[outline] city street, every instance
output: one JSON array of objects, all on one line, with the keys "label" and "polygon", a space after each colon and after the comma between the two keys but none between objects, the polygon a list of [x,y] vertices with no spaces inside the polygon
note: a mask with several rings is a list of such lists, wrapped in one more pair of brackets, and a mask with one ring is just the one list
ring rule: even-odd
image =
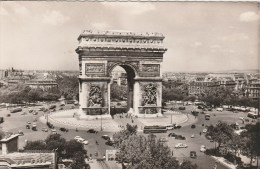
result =
[{"label": "city street", "polygon": [[[163,137],[167,137],[168,139],[167,145],[170,147],[173,152],[173,156],[175,156],[181,163],[184,159],[188,159],[197,164],[203,169],[207,169],[212,168],[215,164],[215,160],[201,152],[200,151],[200,146],[204,145],[208,148],[212,148],[216,144],[207,140],[202,132],[206,125],[216,124],[220,120],[221,120],[230,124],[237,122],[241,124],[243,123],[238,117],[242,117],[246,118],[246,113],[241,112],[239,113],[235,113],[226,111],[220,112],[215,111],[205,112],[210,114],[210,120],[205,120],[205,114],[200,114],[196,117],[190,114],[191,110],[195,110],[195,106],[186,106],[186,110],[182,111],[182,113],[188,115],[188,120],[180,125],[183,126],[179,129],[170,130],[166,133],[156,134],[158,138]],[[1,126],[4,131],[16,133],[20,130],[24,131],[24,135],[19,137],[19,148],[22,149],[25,144],[25,140],[30,141],[34,140],[45,139],[51,132],[49,128],[47,132],[43,132],[42,128],[47,128],[46,124],[44,124],[38,121],[38,118],[44,115],[44,112],[38,110],[42,106],[38,106],[31,108],[38,112],[37,116],[30,113],[28,113],[28,108],[23,108],[23,112],[11,113],[5,108],[0,109],[1,115],[5,118],[5,122]],[[100,137],[105,134],[112,136],[114,132],[106,132],[100,131],[96,134],[88,133],[85,131],[73,129],[70,128],[68,132],[63,132],[59,130],[59,127],[55,127],[58,133],[67,140],[74,139],[75,136],[80,136],[85,139],[89,141],[89,145],[84,145],[89,154],[93,154],[98,151],[98,157],[104,157],[106,149],[113,149],[113,147],[105,145],[105,140]],[[181,135],[185,136],[187,140],[177,140],[172,137],[168,137],[168,134],[172,132]],[[34,120],[36,122],[38,131],[34,131],[25,127],[29,120],[32,124]],[[183,148],[177,149],[173,147],[178,143],[184,143],[188,145],[188,148]],[[120,124],[126,125],[127,122],[130,122],[129,119],[123,118],[125,119],[115,119],[116,122],[120,121]],[[190,151],[196,151],[198,157],[195,159],[190,159]],[[226,167],[219,163],[218,165],[218,169],[226,169]],[[136,120],[134,124],[140,125],[143,124]],[[196,125],[196,128],[191,128],[192,123]],[[70,105],[66,105],[64,108],[69,108]],[[11,114],[11,117],[6,117],[7,114]],[[22,115],[25,111],[26,115]],[[190,137],[194,134],[194,138]],[[59,108],[58,103],[56,108]],[[97,140],[98,146],[96,143]],[[47,107],[46,105],[43,107]],[[200,136],[200,132],[202,133]]]}]

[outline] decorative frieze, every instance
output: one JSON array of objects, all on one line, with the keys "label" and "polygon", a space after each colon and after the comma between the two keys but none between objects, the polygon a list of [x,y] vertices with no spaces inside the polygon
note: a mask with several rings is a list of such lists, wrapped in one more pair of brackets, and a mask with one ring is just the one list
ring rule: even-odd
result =
[{"label": "decorative frieze", "polygon": [[88,74],[105,74],[105,64],[103,63],[86,63],[85,66],[85,72],[86,76]]}]

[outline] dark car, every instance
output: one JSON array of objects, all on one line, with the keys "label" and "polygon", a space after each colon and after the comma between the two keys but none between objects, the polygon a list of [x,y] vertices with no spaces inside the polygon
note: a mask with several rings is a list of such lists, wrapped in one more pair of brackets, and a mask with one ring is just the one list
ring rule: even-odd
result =
[{"label": "dark car", "polygon": [[106,140],[110,140],[110,137],[107,135],[103,135],[102,138]]},{"label": "dark car", "polygon": [[30,125],[28,123],[26,126],[26,129],[30,129]]},{"label": "dark car", "polygon": [[61,130],[60,131],[64,132],[68,132],[68,129],[67,129],[63,127],[59,129]]},{"label": "dark car", "polygon": [[176,134],[175,139],[180,140],[186,140],[186,137],[185,137],[181,135],[177,135]]},{"label": "dark car", "polygon": [[197,156],[196,151],[190,151],[190,158],[197,158]]},{"label": "dark car", "polygon": [[109,146],[113,146],[115,143],[115,141],[112,141],[110,140],[105,143],[105,144]]},{"label": "dark car", "polygon": [[191,128],[196,128],[196,125],[192,124],[194,125],[191,125]]},{"label": "dark car", "polygon": [[168,136],[169,137],[174,137],[178,134],[173,133],[169,133]]},{"label": "dark car", "polygon": [[97,133],[99,132],[94,129],[90,129],[86,131],[88,132],[86,133]]},{"label": "dark car", "polygon": [[179,107],[179,110],[183,110],[187,109],[183,106]]},{"label": "dark car", "polygon": [[177,125],[176,125],[175,124],[174,129],[179,129],[183,126]]},{"label": "dark car", "polygon": [[12,115],[10,114],[5,115],[8,117],[9,117]]},{"label": "dark car", "polygon": [[199,105],[197,108],[200,109],[204,109],[204,106]]}]

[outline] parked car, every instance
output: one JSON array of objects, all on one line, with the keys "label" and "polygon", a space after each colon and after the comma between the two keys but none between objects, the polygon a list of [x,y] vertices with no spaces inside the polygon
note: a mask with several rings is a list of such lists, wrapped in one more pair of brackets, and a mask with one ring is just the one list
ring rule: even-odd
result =
[{"label": "parked car", "polygon": [[183,106],[179,107],[179,110],[183,110],[187,109]]},{"label": "parked car", "polygon": [[63,127],[62,128],[61,126],[60,131],[64,132],[68,132],[69,130]]},{"label": "parked car", "polygon": [[30,125],[28,124],[26,124],[26,129],[30,129]]},{"label": "parked car", "polygon": [[97,133],[99,132],[94,129],[90,129],[86,131],[88,132],[86,133]]},{"label": "parked car", "polygon": [[86,140],[85,140],[81,142],[85,145],[88,145],[88,141]]},{"label": "parked car", "polygon": [[175,139],[180,140],[186,140],[186,137],[181,135],[177,135],[176,134]]},{"label": "parked car", "polygon": [[190,151],[190,158],[197,158],[197,156],[196,151]]},{"label": "parked car", "polygon": [[203,129],[203,133],[206,133],[207,131],[207,129]]},{"label": "parked car", "polygon": [[183,126],[177,125],[176,125],[175,124],[174,129],[179,129]]},{"label": "parked car", "polygon": [[200,152],[205,152],[206,151],[206,147],[203,145],[201,145],[200,150]]},{"label": "parked car", "polygon": [[191,138],[195,138],[195,135],[193,134],[192,133]]},{"label": "parked car", "polygon": [[192,124],[194,125],[191,125],[191,128],[196,128],[196,125]]},{"label": "parked car", "polygon": [[75,139],[76,140],[83,139],[79,136],[75,136],[74,140]]},{"label": "parked car", "polygon": [[168,137],[175,137],[177,135],[174,133],[170,133],[169,132]]},{"label": "parked car", "polygon": [[224,109],[219,107],[215,109],[217,110],[215,111],[219,111],[222,112],[223,110]]},{"label": "parked car", "polygon": [[177,143],[175,146],[175,148],[187,148],[188,146],[186,144],[182,143]]},{"label": "parked car", "polygon": [[42,128],[43,133],[44,132],[48,132],[48,129],[46,128]]},{"label": "parked car", "polygon": [[160,139],[159,137],[159,142],[167,142],[169,140],[165,137],[161,137]]},{"label": "parked car", "polygon": [[102,138],[106,140],[110,140],[110,137],[107,135],[103,135]]},{"label": "parked car", "polygon": [[109,146],[113,146],[115,143],[115,141],[112,141],[110,140],[105,143],[105,144]]},{"label": "parked car", "polygon": [[23,136],[24,134],[22,130],[19,130],[18,132],[19,136]]}]

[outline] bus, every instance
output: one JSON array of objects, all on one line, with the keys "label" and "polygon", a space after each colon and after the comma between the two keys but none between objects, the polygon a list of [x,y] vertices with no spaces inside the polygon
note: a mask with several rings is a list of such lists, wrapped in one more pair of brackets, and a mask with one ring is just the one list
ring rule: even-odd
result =
[{"label": "bus", "polygon": [[145,126],[143,130],[143,133],[147,134],[148,133],[166,133],[167,131],[167,127],[165,126]]},{"label": "bus", "polygon": [[205,120],[210,120],[210,115],[209,114],[205,114]]},{"label": "bus", "polygon": [[10,113],[14,113],[22,111],[22,108],[15,108],[11,110],[10,109]]},{"label": "bus", "polygon": [[253,112],[249,112],[247,115],[247,117],[251,118],[256,119],[258,118],[258,114],[257,114]]}]

